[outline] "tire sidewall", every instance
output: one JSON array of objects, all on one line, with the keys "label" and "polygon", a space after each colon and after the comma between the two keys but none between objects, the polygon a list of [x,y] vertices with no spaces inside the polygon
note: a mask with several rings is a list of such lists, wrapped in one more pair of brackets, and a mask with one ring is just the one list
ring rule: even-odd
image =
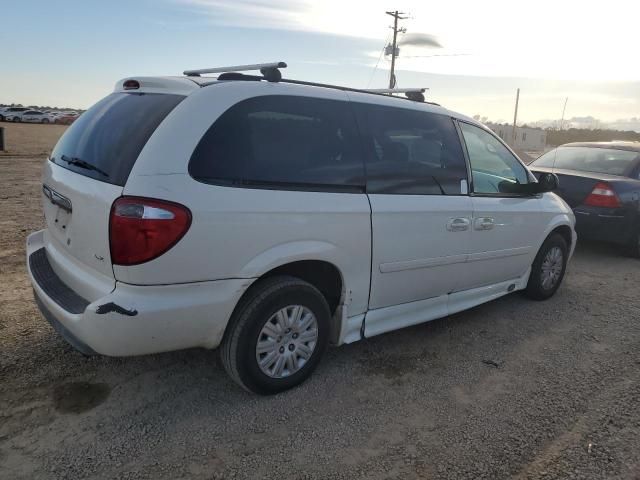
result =
[{"label": "tire sidewall", "polygon": [[635,258],[640,258],[640,228],[637,228],[632,236],[632,240],[628,247],[628,254]]},{"label": "tire sidewall", "polygon": [[[554,295],[562,283],[566,270],[568,259],[568,247],[565,240],[559,235],[554,234],[547,239],[539,251],[532,265],[531,275],[528,287],[529,292],[536,298],[541,299],[547,299]],[[559,247],[562,252],[562,270],[559,278],[552,288],[548,289],[543,288],[541,277],[541,268],[545,257],[549,251],[555,247]]]},{"label": "tire sidewall", "polygon": [[[315,370],[328,343],[329,333],[329,310],[325,300],[313,287],[301,285],[281,289],[265,299],[251,312],[250,317],[239,337],[237,348],[237,358],[238,372],[243,382],[250,390],[264,394],[271,394],[286,390],[301,383]],[[255,350],[261,330],[268,319],[279,310],[290,305],[301,305],[306,307],[315,315],[318,327],[318,340],[311,357],[305,365],[296,373],[288,377],[280,379],[271,378],[262,372],[256,360]]]}]

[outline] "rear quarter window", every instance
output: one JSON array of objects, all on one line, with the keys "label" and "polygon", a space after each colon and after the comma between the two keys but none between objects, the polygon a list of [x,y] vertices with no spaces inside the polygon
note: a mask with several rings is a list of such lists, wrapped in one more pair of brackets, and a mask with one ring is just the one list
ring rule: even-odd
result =
[{"label": "rear quarter window", "polygon": [[355,118],[346,101],[280,95],[255,97],[240,102],[223,113],[207,131],[197,146],[190,160],[189,171],[192,177],[200,182],[233,186],[331,191],[362,191],[364,184],[364,166],[360,149]]},{"label": "rear quarter window", "polygon": [[[180,95],[141,93],[113,93],[97,103],[84,113],[68,128],[55,147],[49,160],[63,167],[85,176],[116,185],[124,186],[131,170],[142,149],[154,131],[163,120],[185,97]],[[93,165],[96,169],[90,169],[71,164],[63,159],[76,159]]]}]

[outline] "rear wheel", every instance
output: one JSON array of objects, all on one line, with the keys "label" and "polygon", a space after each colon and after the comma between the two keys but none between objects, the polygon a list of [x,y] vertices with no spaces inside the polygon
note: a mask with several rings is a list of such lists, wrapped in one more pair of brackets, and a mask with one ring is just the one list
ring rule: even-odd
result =
[{"label": "rear wheel", "polygon": [[548,236],[536,256],[532,265],[532,269],[527,286],[525,291],[526,295],[535,300],[545,300],[553,296],[559,287],[563,279],[565,273],[568,256],[568,247],[566,241],[560,234],[555,233]]},{"label": "rear wheel", "polygon": [[43,119],[42,119],[41,123],[46,124],[50,123],[49,122],[49,120],[45,118]]},{"label": "rear wheel", "polygon": [[325,298],[314,286],[295,277],[279,276],[259,281],[241,301],[231,319],[221,347],[222,363],[233,380],[248,391],[264,395],[277,393],[292,388],[307,379],[316,368],[327,346],[329,335],[330,310]]}]

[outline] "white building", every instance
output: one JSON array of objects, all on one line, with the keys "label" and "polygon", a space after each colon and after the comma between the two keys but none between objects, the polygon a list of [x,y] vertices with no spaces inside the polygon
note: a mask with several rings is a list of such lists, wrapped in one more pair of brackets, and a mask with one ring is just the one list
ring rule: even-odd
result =
[{"label": "white building", "polygon": [[503,124],[486,123],[487,126],[510,146],[514,149],[519,150],[537,152],[545,150],[547,135],[545,131],[539,128],[521,127],[516,127],[515,138],[514,143],[513,130],[513,125]]}]

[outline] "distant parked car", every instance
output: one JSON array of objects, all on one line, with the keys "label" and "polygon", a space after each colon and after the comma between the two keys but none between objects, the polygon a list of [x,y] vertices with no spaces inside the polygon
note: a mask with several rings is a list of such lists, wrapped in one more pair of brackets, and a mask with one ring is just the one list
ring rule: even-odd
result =
[{"label": "distant parked car", "polygon": [[67,112],[55,111],[46,111],[44,112],[50,114],[53,118],[54,123],[58,123],[57,121],[61,116],[66,115]]},{"label": "distant parked car", "polygon": [[60,115],[55,118],[55,123],[64,124],[68,125],[72,123],[78,118],[79,114],[75,112],[62,112]]},{"label": "distant parked car", "polygon": [[626,247],[633,256],[640,257],[640,142],[591,142],[565,144],[543,155],[531,164],[530,168],[534,174],[549,173],[556,173],[560,180],[560,187],[556,191],[572,208],[576,216],[576,230],[580,238],[585,238],[617,244]]},{"label": "distant parked car", "polygon": [[35,110],[27,110],[21,114],[18,121],[29,123],[41,123],[46,124],[54,122],[55,118],[53,115],[41,111]]},{"label": "distant parked car", "polygon": [[0,120],[5,121],[18,121],[23,112],[30,110],[26,107],[8,107],[0,112]]}]

